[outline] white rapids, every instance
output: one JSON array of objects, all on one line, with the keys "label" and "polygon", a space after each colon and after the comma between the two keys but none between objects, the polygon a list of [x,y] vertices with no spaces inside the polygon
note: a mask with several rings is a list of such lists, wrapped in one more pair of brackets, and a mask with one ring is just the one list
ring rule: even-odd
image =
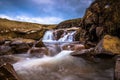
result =
[{"label": "white rapids", "polygon": [[[89,61],[83,60],[85,59],[73,57],[70,54],[74,51],[61,51],[60,53],[53,57],[48,57],[46,56],[42,58],[37,58],[26,60],[21,61],[14,64],[13,63],[14,69],[15,69],[17,73],[20,77],[21,80],[112,80],[113,78],[113,68],[106,64],[105,61],[101,63],[101,62],[96,65],[97,64]],[[108,65],[110,61],[107,61]]]}]

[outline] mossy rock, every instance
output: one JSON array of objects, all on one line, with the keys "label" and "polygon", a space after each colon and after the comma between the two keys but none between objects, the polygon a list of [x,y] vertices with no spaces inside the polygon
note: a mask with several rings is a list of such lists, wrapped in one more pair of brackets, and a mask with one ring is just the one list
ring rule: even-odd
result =
[{"label": "mossy rock", "polygon": [[120,53],[120,39],[118,37],[107,35],[105,35],[103,39],[99,42],[95,49],[95,54],[102,54],[115,55],[117,54],[118,56]]}]

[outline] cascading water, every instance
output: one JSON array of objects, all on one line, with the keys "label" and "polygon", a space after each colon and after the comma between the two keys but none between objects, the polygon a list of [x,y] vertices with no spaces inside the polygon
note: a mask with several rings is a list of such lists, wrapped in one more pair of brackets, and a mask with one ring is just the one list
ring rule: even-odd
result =
[{"label": "cascading water", "polygon": [[76,31],[71,31],[73,32],[68,33],[58,40],[58,42],[70,42],[74,41],[74,33],[75,35]]},{"label": "cascading water", "polygon": [[58,36],[61,36],[57,41],[55,38],[54,31],[52,30],[48,31],[47,30],[43,38],[43,42],[70,42],[74,41],[74,33],[75,35],[76,31],[67,31],[67,34],[66,31],[64,32],[62,36],[60,35]]},{"label": "cascading water", "polygon": [[48,41],[46,42],[54,41],[53,37],[54,39],[53,32],[54,31],[46,31],[46,32],[43,38],[43,41]]},{"label": "cascading water", "polygon": [[[41,58],[30,57],[29,59],[24,59],[19,61],[14,64],[13,65],[14,68],[19,76],[21,80],[113,80],[114,67],[113,62],[111,59],[106,60],[98,59],[94,60],[97,62],[93,62],[85,60],[82,58],[74,57],[69,54],[74,53],[78,53],[74,51],[61,51],[59,44],[48,44],[48,45],[53,53],[59,52],[61,53],[57,53],[55,56],[51,57],[45,56]],[[62,33],[64,34],[57,40],[54,35],[54,31],[47,31],[44,36],[43,39],[44,42],[55,42],[53,41],[60,42],[72,42],[74,38],[75,31],[70,31],[66,33]]]},{"label": "cascading water", "polygon": [[53,57],[48,57],[32,59],[19,62],[18,62],[13,65],[16,71],[21,79],[22,80],[113,80],[113,65],[111,64],[111,60],[104,61],[98,62],[100,63],[96,63],[88,61],[87,61],[81,58],[78,58],[70,56],[70,53],[74,52],[72,51],[62,51],[57,55]]}]

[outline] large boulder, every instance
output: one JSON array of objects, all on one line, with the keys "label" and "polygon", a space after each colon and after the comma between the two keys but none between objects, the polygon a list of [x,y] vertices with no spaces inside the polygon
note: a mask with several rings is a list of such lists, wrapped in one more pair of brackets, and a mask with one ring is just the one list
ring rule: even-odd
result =
[{"label": "large boulder", "polygon": [[0,65],[0,80],[20,80],[20,79],[14,69],[13,66],[7,63]]},{"label": "large boulder", "polygon": [[10,44],[10,45],[14,51],[16,53],[14,54],[21,53],[26,53],[30,47],[28,44],[20,40],[16,40],[14,41]]},{"label": "large boulder", "polygon": [[104,54],[113,55],[120,54],[120,39],[117,37],[112,36],[108,35],[105,35],[103,39],[99,42],[95,49],[95,54]]}]

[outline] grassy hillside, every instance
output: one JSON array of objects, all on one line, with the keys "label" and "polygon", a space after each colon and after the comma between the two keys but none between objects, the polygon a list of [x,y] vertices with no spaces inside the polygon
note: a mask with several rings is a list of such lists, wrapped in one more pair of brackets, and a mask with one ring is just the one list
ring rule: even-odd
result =
[{"label": "grassy hillside", "polygon": [[50,25],[40,24],[34,23],[24,22],[14,21],[5,19],[1,19],[0,17],[0,37],[7,38],[7,39],[12,38],[26,38],[35,39],[39,39],[43,36],[44,32],[48,29],[52,29],[56,27],[56,25]]},{"label": "grassy hillside", "polygon": [[78,19],[73,19],[64,21],[58,24],[56,28],[67,28],[76,27],[80,26],[81,20],[81,18],[76,18]]}]

